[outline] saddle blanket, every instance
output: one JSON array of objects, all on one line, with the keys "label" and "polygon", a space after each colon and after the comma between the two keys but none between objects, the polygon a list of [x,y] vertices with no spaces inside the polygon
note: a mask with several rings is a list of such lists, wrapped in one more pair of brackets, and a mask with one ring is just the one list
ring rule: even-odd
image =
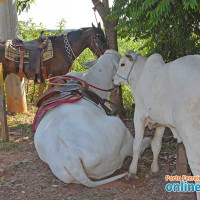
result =
[{"label": "saddle blanket", "polygon": [[[14,48],[11,46],[12,42],[12,40],[7,40],[5,46],[5,58],[9,59],[9,60],[17,62],[15,61],[18,61],[19,63],[20,59],[20,55],[19,51],[18,51]],[[43,54],[43,61],[49,60],[49,59],[53,58],[53,50],[52,43],[50,39],[48,39],[47,47],[45,52]],[[24,56],[24,63],[29,63],[29,53],[26,53],[25,51]]]}]

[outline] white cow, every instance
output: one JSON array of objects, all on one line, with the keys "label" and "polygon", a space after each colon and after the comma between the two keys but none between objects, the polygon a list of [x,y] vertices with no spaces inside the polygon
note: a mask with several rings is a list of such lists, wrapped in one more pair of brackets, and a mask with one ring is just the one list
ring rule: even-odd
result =
[{"label": "white cow", "polygon": [[[136,174],[137,170],[138,157],[141,150],[144,131],[144,127],[149,123],[154,124],[157,128],[152,144],[152,148],[154,156],[154,160],[151,167],[152,171],[154,172],[158,171],[158,167],[157,160],[165,127],[169,127],[172,131],[175,138],[178,138],[178,142],[183,141],[188,159],[193,175],[200,175],[200,153],[199,149],[200,135],[200,55],[192,55],[183,57],[168,63],[164,63],[162,56],[158,54],[154,54],[147,59],[142,56],[131,51],[129,51],[120,59],[119,68],[114,78],[114,83],[118,85],[122,83],[130,84],[136,104],[134,117],[135,135],[135,139],[133,149],[133,159],[129,170],[129,174]],[[199,194],[198,197],[200,199]]]},{"label": "white cow", "polygon": [[[36,149],[41,160],[47,163],[56,177],[66,183],[80,183],[90,187],[98,186],[118,179],[126,175],[126,173],[105,180],[97,181],[90,180],[90,178],[97,179],[103,178],[110,175],[115,171],[120,168],[125,158],[132,155],[133,138],[128,130],[123,123],[118,117],[108,116],[105,114],[104,110],[85,99],[82,100],[73,104],[64,104],[52,109],[46,113],[37,128],[34,139]],[[91,68],[88,71],[80,73],[70,73],[67,75],[72,75],[84,79],[89,83],[105,89],[110,89],[113,85],[112,79],[117,70],[120,56],[116,51],[111,50],[107,50],[104,55],[99,58],[97,63]],[[106,97],[108,93],[97,91],[102,97]],[[144,148],[148,146],[149,140],[148,137],[144,142]]]}]

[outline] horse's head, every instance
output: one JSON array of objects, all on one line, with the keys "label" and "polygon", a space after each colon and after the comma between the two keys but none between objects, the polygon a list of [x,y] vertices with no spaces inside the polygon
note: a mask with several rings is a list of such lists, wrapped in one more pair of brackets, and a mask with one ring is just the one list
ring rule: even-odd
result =
[{"label": "horse's head", "polygon": [[40,74],[40,56],[46,47],[47,41],[41,32],[40,38],[30,41],[25,41],[18,37],[15,37],[17,38],[13,40],[12,48],[13,47],[18,51],[28,52],[29,54],[29,64],[25,63],[23,69],[23,71],[25,75],[28,79],[33,79],[33,80],[37,77],[35,76]]},{"label": "horse's head", "polygon": [[103,31],[101,28],[100,22],[99,24],[98,22],[98,27],[95,27],[92,23],[92,34],[91,43],[91,47],[90,47],[93,52],[94,52],[97,57],[101,56],[100,55],[104,54],[104,52],[108,49],[108,45]]}]

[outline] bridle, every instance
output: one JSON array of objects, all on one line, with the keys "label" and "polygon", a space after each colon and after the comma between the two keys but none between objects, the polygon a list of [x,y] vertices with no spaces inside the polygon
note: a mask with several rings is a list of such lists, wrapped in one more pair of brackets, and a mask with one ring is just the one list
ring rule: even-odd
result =
[{"label": "bridle", "polygon": [[[69,42],[67,34],[65,35],[63,35],[65,47],[66,52],[71,63],[75,60],[73,59],[77,59],[77,58]],[[95,49],[97,50],[93,53],[98,57],[104,53],[107,49],[100,50],[99,46],[98,46],[97,44],[95,48],[95,40],[97,40],[95,36],[95,35],[94,31],[91,35],[90,49],[90,50],[94,49],[95,51]],[[107,43],[106,43],[101,46],[101,47],[106,46],[107,46]],[[98,42],[96,43],[98,44]]]},{"label": "bridle", "polygon": [[[79,78],[73,76],[67,75],[61,75],[63,76],[58,76],[50,78],[49,81],[50,82],[52,82],[54,79],[59,78],[70,79],[74,79],[80,81],[82,83],[84,83],[84,85],[88,85],[88,87],[91,87],[104,92],[110,92],[116,88],[117,87],[119,86],[116,86],[110,89],[103,89],[90,84],[83,80]],[[59,85],[63,85],[65,84],[61,84]],[[52,84],[54,84],[53,82]]]},{"label": "bridle", "polygon": [[[137,60],[139,54],[136,54],[134,59],[132,60],[134,60],[129,72],[126,78],[117,73],[115,75],[126,81],[127,81],[128,85],[129,84],[129,80],[128,80],[130,75]],[[131,55],[131,57],[132,57],[132,56]]]},{"label": "bridle", "polygon": [[[95,36],[94,31],[92,35],[91,33],[91,40],[90,47],[91,51],[93,48],[95,51],[95,40],[97,40]],[[107,49],[100,50],[99,46],[97,45],[96,46],[96,50],[94,54],[98,57],[104,53]],[[107,46],[107,43],[105,43],[100,47]],[[98,42],[96,43],[98,44]]]}]

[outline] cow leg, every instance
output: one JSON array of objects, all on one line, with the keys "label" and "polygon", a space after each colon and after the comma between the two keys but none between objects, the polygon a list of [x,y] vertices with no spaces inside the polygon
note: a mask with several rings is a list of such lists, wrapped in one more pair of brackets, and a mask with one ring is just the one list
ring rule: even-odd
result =
[{"label": "cow leg", "polygon": [[[187,154],[190,167],[192,172],[192,175],[195,176],[199,176],[200,174],[200,157],[195,155],[196,152],[191,152]],[[200,192],[196,192],[197,198],[197,200],[200,200]],[[200,181],[195,181],[195,184],[200,184]],[[187,153],[187,149],[186,148],[186,153]],[[190,158],[192,159],[189,159]]]},{"label": "cow leg", "polygon": [[140,112],[135,111],[134,118],[135,136],[133,147],[133,158],[131,164],[129,168],[128,178],[132,177],[131,176],[131,174],[136,174],[137,172],[137,166],[140,153],[142,149],[142,143],[144,135],[144,131],[145,119],[144,115],[141,115]]},{"label": "cow leg", "polygon": [[162,143],[162,139],[165,129],[164,127],[159,127],[155,129],[157,130],[156,131],[155,134],[151,143],[151,146],[153,154],[153,161],[151,165],[151,172],[153,173],[157,173],[159,169],[158,161],[158,157],[161,149]]}]

